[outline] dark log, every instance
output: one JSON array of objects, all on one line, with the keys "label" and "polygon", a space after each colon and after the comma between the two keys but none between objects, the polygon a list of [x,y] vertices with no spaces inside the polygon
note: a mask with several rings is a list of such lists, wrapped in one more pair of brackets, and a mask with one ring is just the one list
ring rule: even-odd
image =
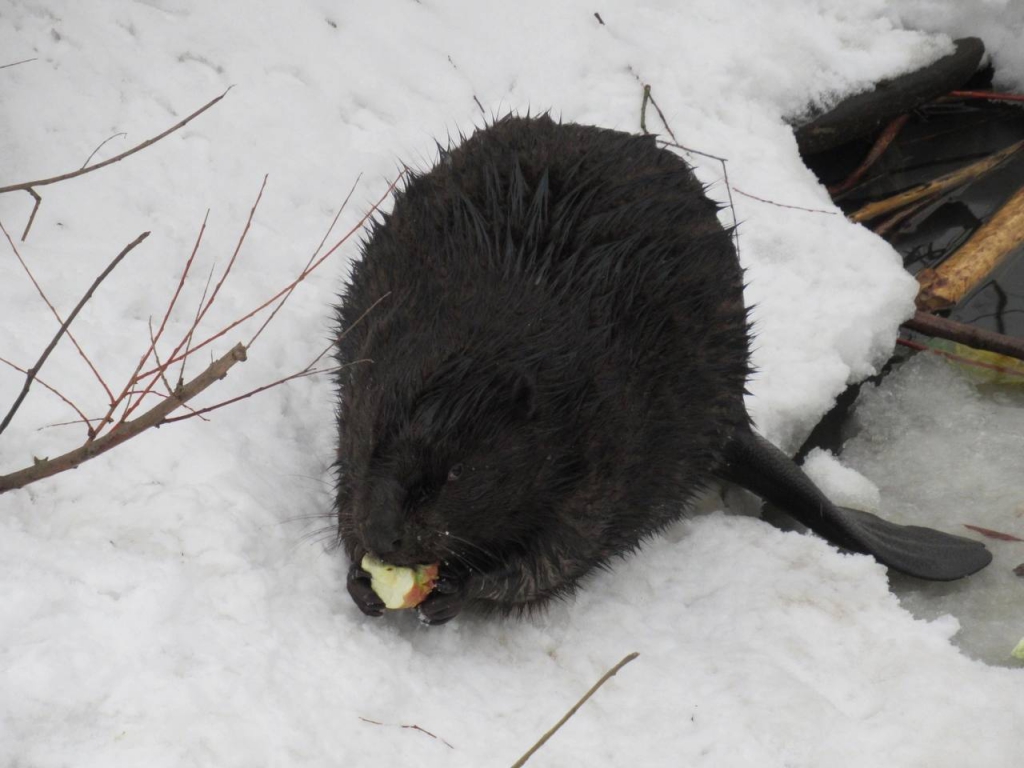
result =
[{"label": "dark log", "polygon": [[856,139],[879,131],[896,117],[963,85],[975,72],[984,52],[984,45],[980,39],[971,37],[955,40],[955,51],[920,70],[878,83],[873,90],[847,98],[831,110],[796,128],[795,133],[800,152],[805,155],[824,151]]}]

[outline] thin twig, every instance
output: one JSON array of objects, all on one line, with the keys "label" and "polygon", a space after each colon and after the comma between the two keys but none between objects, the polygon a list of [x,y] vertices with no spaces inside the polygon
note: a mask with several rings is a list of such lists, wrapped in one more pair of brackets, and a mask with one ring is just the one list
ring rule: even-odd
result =
[{"label": "thin twig", "polygon": [[68,328],[75,318],[91,297],[96,289],[127,255],[132,250],[149,236],[149,231],[143,233],[123,249],[108,265],[94,281],[67,318],[33,367],[29,369],[22,390],[0,425],[0,434],[4,431],[21,405],[27,395],[33,381],[44,363],[65,333],[68,333]]},{"label": "thin twig", "polygon": [[1024,95],[985,91],[969,90],[958,90],[949,92],[949,96],[957,98],[971,98],[1004,101],[1009,101],[1024,102]]},{"label": "thin twig", "polygon": [[646,111],[647,105],[650,100],[650,94],[651,88],[649,84],[642,84],[643,88],[643,95],[640,113],[640,126],[641,132],[645,135],[649,134],[646,124]]},{"label": "thin twig", "polygon": [[[166,365],[171,365],[182,360],[187,356],[212,343],[227,333],[248,320],[275,302],[295,284],[302,281],[315,270],[348,240],[351,236],[362,228],[365,223],[379,208],[400,182],[406,172],[402,171],[394,181],[390,183],[387,189],[384,193],[363,217],[336,243],[305,270],[290,284],[286,286],[242,317],[238,319],[182,354],[176,354],[166,361]],[[149,376],[156,372],[154,368],[140,375]]]},{"label": "thin twig", "polygon": [[89,162],[104,145],[115,138],[122,136],[127,136],[127,132],[119,132],[109,137],[99,144],[88,157],[81,167],[83,169],[87,166]]},{"label": "thin twig", "polygon": [[673,141],[659,140],[660,145],[673,147],[683,151],[716,160],[721,164],[724,184],[726,188],[729,204],[729,208],[732,213],[733,223],[733,235],[737,256],[741,255],[740,254],[739,225],[734,202],[732,194],[733,188],[729,179],[728,174],[727,159],[716,155],[691,148]]},{"label": "thin twig", "polygon": [[[163,383],[169,396],[173,396],[174,391],[166,377],[166,369],[162,364],[156,348],[156,339],[153,331],[152,320],[150,317],[149,324],[149,329],[153,354],[154,359],[161,370],[160,375],[160,379]],[[183,407],[190,411],[192,415],[199,415],[192,407],[186,404]],[[150,390],[144,390],[141,394],[140,399],[150,394],[159,394],[154,393]],[[200,420],[207,421],[209,420],[200,415]],[[137,394],[133,389],[128,395]],[[175,419],[169,419],[166,421],[172,421]]]},{"label": "thin twig", "polygon": [[228,371],[237,363],[246,359],[245,346],[239,343],[200,374],[150,410],[132,421],[120,423],[112,430],[96,440],[88,441],[78,448],[54,459],[37,460],[31,467],[0,477],[0,493],[15,489],[74,467],[121,444],[147,429],[163,424],[169,414],[227,375]]},{"label": "thin twig", "polygon": [[199,314],[195,322],[196,327],[200,323],[215,301],[223,285],[231,271],[239,255],[252,224],[255,213],[260,203],[269,176],[265,173],[257,197],[250,211],[245,225],[230,259],[220,279],[216,285],[213,292]]},{"label": "thin twig", "polygon": [[757,196],[734,187],[737,193],[754,200],[778,207],[814,213],[832,215],[837,215],[837,211],[831,211],[820,209],[816,209],[799,206],[780,203],[775,201]]},{"label": "thin twig", "polygon": [[75,171],[52,177],[0,187],[0,194],[13,191],[20,191],[56,183],[74,178],[99,169],[120,161],[148,147],[181,128],[212,107],[225,97],[233,86],[231,86],[221,94],[167,130],[115,156],[94,165],[81,168]]},{"label": "thin twig", "polygon": [[608,679],[614,676],[619,670],[638,656],[637,651],[627,655],[601,677],[565,715],[547,732],[518,760],[510,768],[521,768],[534,753],[544,745]]},{"label": "thin twig", "polygon": [[[185,351],[181,358],[181,367],[178,378],[179,385],[184,380],[186,361],[190,351],[190,346],[195,333],[201,321],[214,302],[219,291],[229,275],[235,263],[247,236],[267,183],[268,175],[264,175],[256,200],[249,213],[246,224],[237,242],[232,256],[212,294],[207,298],[214,269],[212,265],[195,317],[186,335],[171,352],[172,358],[184,347]],[[141,398],[128,407],[123,418],[130,416],[137,408],[141,402]],[[157,382],[157,376],[153,375],[144,391],[150,392]],[[161,371],[161,365],[157,368],[142,375],[143,378]],[[175,361],[171,359],[164,367],[168,367]],[[194,250],[198,248],[198,241]]]},{"label": "thin twig", "polygon": [[[320,242],[303,269],[303,271],[307,270],[323,248],[342,213],[346,208],[361,179],[362,174],[360,172]],[[297,282],[288,291],[260,326],[247,344],[247,348],[251,347],[254,342],[282,308],[297,286]]]},{"label": "thin twig", "polygon": [[[85,423],[91,433],[93,428],[90,420],[85,415],[69,398],[37,376],[35,381],[61,399],[81,417],[81,422],[73,422],[76,423]],[[0,356],[0,362],[5,364],[24,374],[29,374],[27,370]]]},{"label": "thin twig", "polygon": [[175,125],[158,135],[120,154],[99,163],[89,166],[84,166],[75,171],[48,178],[0,187],[0,194],[13,191],[26,191],[36,200],[27,224],[21,238],[22,242],[26,239],[41,203],[41,196],[35,191],[35,187],[43,186],[56,183],[74,178],[99,169],[119,161],[157,142],[176,131],[213,106],[226,96],[233,86],[231,86],[223,93]]},{"label": "thin twig", "polygon": [[[166,419],[166,423],[185,420],[197,416],[201,417],[205,414],[238,402],[290,381],[323,373],[330,373],[340,370],[342,366],[335,366],[330,368],[303,370],[225,401],[194,411],[190,414]],[[372,362],[369,360],[355,360],[350,365],[366,362]]]},{"label": "thin twig", "polygon": [[34,204],[25,228],[21,237],[21,242],[25,241],[33,223],[42,201],[41,196],[32,188],[26,190],[34,199]]},{"label": "thin twig", "polygon": [[853,188],[870,168],[875,164],[897,137],[910,118],[910,113],[905,113],[891,120],[874,143],[864,159],[849,175],[845,180],[838,184],[828,187],[828,191],[834,199]]},{"label": "thin twig", "polygon": [[673,142],[678,142],[678,140],[667,122],[664,114],[658,105],[652,94],[650,85],[644,83],[644,99],[642,107],[642,114],[641,119],[642,129],[646,134],[645,122],[644,118],[646,107],[648,101],[653,105],[659,116],[666,130],[671,137]]},{"label": "thin twig", "polygon": [[[158,330],[155,335],[151,334],[151,344],[140,359],[125,388],[132,386],[139,381],[138,374],[151,355],[156,359],[160,375],[165,378],[165,369],[156,354],[156,347],[163,334],[170,316],[182,291],[201,243],[207,224],[210,210],[207,209],[193,248],[187,260],[174,293],[166,309]],[[122,392],[120,398],[125,398],[126,392]],[[165,381],[169,391],[173,388]],[[151,386],[155,385],[154,381]]]},{"label": "thin twig", "polygon": [[[64,320],[48,298],[18,250],[6,229],[0,220],[0,228],[8,241],[16,257],[38,293],[56,319],[58,323],[63,324]],[[70,331],[67,331],[67,336],[82,358],[97,379],[109,398],[114,396],[98,371]]]},{"label": "thin twig", "polygon": [[[167,420],[168,422],[182,420],[210,412],[252,396],[292,380],[322,373],[332,373],[348,366],[335,366],[328,368],[316,369],[315,366],[334,349],[335,344],[360,323],[374,308],[392,293],[387,292],[371,304],[360,316],[306,366],[301,371],[255,389],[236,397],[209,407],[194,412],[188,416],[182,416]],[[347,365],[354,365],[364,363],[372,363],[372,359],[362,359],[353,361]]]},{"label": "thin twig", "polygon": [[361,721],[380,726],[395,725],[400,728],[418,731],[442,743],[450,749],[455,749],[449,742],[444,739],[439,737],[416,724],[389,724],[373,720],[360,716],[358,716]]},{"label": "thin twig", "polygon": [[34,61],[38,60],[38,57],[33,57],[31,58],[7,64],[0,65],[0,69],[7,68]]}]

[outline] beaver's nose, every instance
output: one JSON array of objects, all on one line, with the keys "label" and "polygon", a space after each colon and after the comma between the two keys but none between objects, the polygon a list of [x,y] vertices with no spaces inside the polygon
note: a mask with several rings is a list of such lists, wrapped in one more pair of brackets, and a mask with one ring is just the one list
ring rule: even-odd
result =
[{"label": "beaver's nose", "polygon": [[367,549],[381,560],[388,561],[388,556],[398,551],[402,543],[401,533],[392,526],[383,521],[371,520],[364,530],[364,542]]},{"label": "beaver's nose", "polygon": [[367,550],[373,553],[381,559],[387,561],[387,556],[396,552],[401,548],[403,527],[403,502],[407,493],[400,483],[387,479],[368,484],[367,491],[362,500],[363,538]]}]

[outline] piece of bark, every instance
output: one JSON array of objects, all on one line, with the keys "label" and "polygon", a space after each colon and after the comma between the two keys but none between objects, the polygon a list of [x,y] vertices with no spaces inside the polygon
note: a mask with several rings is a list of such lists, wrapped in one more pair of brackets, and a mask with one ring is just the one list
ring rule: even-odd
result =
[{"label": "piece of bark", "polygon": [[831,110],[798,127],[794,131],[800,152],[805,155],[821,152],[878,131],[896,117],[963,85],[975,72],[985,50],[981,39],[969,37],[956,40],[954,52],[917,71],[878,83],[872,91],[858,94],[844,100]]},{"label": "piece of bark", "polygon": [[924,269],[916,276],[921,287],[916,300],[917,308],[924,311],[936,311],[952,307],[988,276],[1005,257],[1024,242],[1024,187],[1021,187],[1012,197],[949,258],[935,269]]}]

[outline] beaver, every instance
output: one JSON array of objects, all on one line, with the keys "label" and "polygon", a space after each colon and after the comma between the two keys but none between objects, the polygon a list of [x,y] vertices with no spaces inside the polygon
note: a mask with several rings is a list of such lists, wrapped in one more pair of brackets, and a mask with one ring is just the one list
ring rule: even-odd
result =
[{"label": "beaver", "polygon": [[831,503],[788,457],[754,432],[744,406],[751,334],[733,233],[719,223],[716,206],[683,160],[646,136],[551,120],[546,116],[502,118],[445,150],[431,171],[410,176],[389,214],[372,223],[337,307],[339,372],[338,539],[351,561],[347,589],[362,612],[377,617],[385,610],[360,563],[365,553],[400,567],[440,562],[438,585],[418,609],[425,624],[443,624],[468,606],[514,613],[571,593],[588,573],[627,553],[685,513],[693,497],[718,479],[736,482],[773,502],[828,540],[922,579],[956,579],[984,567],[991,556],[981,543],[924,528],[899,526]]}]

